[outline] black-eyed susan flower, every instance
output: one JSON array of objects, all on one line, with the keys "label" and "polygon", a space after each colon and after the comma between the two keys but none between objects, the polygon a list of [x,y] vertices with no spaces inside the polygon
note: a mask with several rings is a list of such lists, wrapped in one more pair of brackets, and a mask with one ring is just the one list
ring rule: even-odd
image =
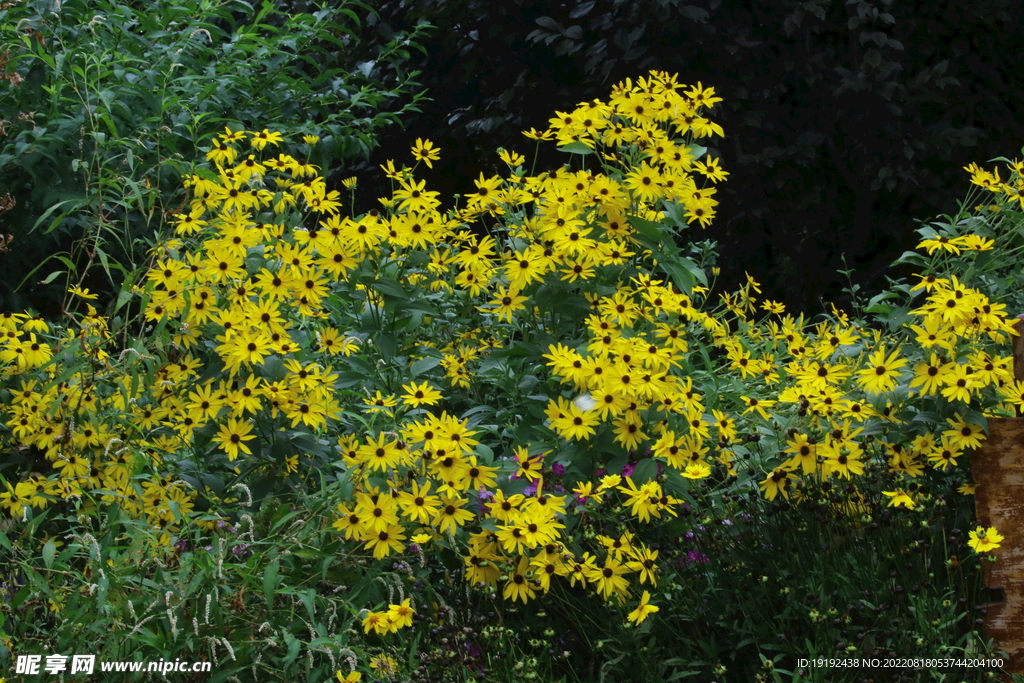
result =
[{"label": "black-eyed susan flower", "polygon": [[409,520],[428,526],[436,516],[442,500],[437,496],[430,494],[432,483],[428,481],[421,485],[417,480],[413,480],[410,485],[410,490],[401,492],[398,500],[404,516]]},{"label": "black-eyed susan flower", "polygon": [[785,469],[780,468],[776,468],[763,480],[760,483],[760,487],[765,496],[768,500],[773,500],[781,493],[784,498],[788,499],[790,494],[790,486],[791,482],[796,481],[796,477]]},{"label": "black-eyed susan flower", "polygon": [[251,422],[229,418],[226,424],[221,425],[218,434],[213,437],[214,442],[218,444],[231,461],[236,460],[240,452],[249,455],[253,454],[245,442],[256,438],[256,435],[252,434],[253,426]]},{"label": "black-eyed susan flower", "polygon": [[637,607],[627,615],[627,620],[638,625],[647,619],[648,616],[659,611],[660,608],[650,603],[651,596],[649,592],[645,590],[642,594],[641,599]]},{"label": "black-eyed susan flower", "polygon": [[866,368],[857,372],[858,384],[869,393],[874,394],[881,393],[893,389],[900,376],[899,369],[908,363],[907,359],[900,357],[900,349],[896,348],[887,355],[883,345],[870,354]]},{"label": "black-eyed susan flower", "polygon": [[449,533],[454,534],[456,530],[474,517],[473,513],[463,508],[469,500],[455,496],[446,495],[442,499],[434,518],[433,524],[442,533]]},{"label": "black-eyed susan flower", "polygon": [[385,396],[378,390],[374,395],[366,398],[363,402],[365,407],[364,411],[369,414],[378,413],[384,413],[389,415],[393,412],[389,410],[397,405],[397,398],[392,395]]},{"label": "black-eyed susan flower", "polygon": [[428,168],[432,168],[432,162],[440,159],[440,150],[434,146],[430,140],[424,140],[418,137],[411,151],[413,158],[426,164]]},{"label": "black-eyed susan flower", "polygon": [[912,510],[917,506],[917,502],[913,498],[910,493],[901,489],[893,491],[884,491],[881,493],[891,499],[887,502],[887,507],[903,507]]},{"label": "black-eyed susan flower", "polygon": [[366,549],[373,549],[374,559],[382,559],[392,553],[399,554],[404,550],[405,546],[402,542],[406,537],[402,526],[393,524],[380,531],[369,530],[364,532],[361,539]]},{"label": "black-eyed susan flower", "polygon": [[606,558],[603,566],[590,568],[586,574],[588,580],[595,585],[598,593],[606,599],[610,599],[613,595],[622,596],[628,592],[629,580],[623,576],[631,571],[623,562],[610,555]]},{"label": "black-eyed susan flower", "polygon": [[513,601],[520,600],[525,604],[536,596],[536,591],[532,582],[528,575],[530,571],[530,559],[524,555],[519,557],[511,573],[503,591],[503,595],[504,599]]},{"label": "black-eyed susan flower", "polygon": [[977,424],[969,423],[961,417],[957,412],[953,418],[946,418],[946,422],[952,427],[950,429],[943,431],[943,435],[949,437],[951,443],[958,448],[967,449],[974,449],[979,447],[982,441],[986,438],[982,426]]},{"label": "black-eyed susan flower", "polygon": [[277,145],[283,141],[283,137],[281,133],[277,132],[272,132],[265,128],[257,133],[250,133],[252,136],[250,143],[255,150],[261,151],[269,144]]}]

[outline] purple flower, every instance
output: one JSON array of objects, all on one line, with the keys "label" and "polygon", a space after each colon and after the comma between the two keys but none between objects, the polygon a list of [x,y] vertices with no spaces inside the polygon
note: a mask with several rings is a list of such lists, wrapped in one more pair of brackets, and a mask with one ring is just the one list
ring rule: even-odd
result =
[{"label": "purple flower", "polygon": [[189,546],[188,541],[184,540],[180,540],[173,545],[178,549],[179,552],[183,552],[187,551]]},{"label": "purple flower", "polygon": [[480,488],[478,492],[481,501],[485,501],[493,499],[494,493],[484,488]]},{"label": "purple flower", "polygon": [[537,487],[536,483],[532,483],[523,490],[523,495],[527,497],[531,497],[535,495],[537,491]]},{"label": "purple flower", "polygon": [[627,463],[622,469],[620,474],[624,477],[631,477],[635,469],[635,464],[631,463]]},{"label": "purple flower", "polygon": [[565,472],[565,468],[563,464],[557,462],[553,464],[551,469],[554,476],[562,476]]},{"label": "purple flower", "polygon": [[690,550],[687,555],[687,564],[698,563],[703,564],[709,562],[709,558],[705,555],[696,550]]}]

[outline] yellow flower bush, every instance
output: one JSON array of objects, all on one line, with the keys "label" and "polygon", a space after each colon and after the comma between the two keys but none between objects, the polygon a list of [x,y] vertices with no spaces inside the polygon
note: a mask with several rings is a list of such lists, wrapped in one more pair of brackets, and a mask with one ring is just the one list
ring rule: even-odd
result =
[{"label": "yellow flower bush", "polygon": [[[148,526],[157,553],[168,550],[189,524],[206,530],[252,503],[236,492],[253,488],[258,502],[292,489],[329,500],[334,514],[325,520],[351,554],[371,563],[456,554],[467,582],[526,604],[559,586],[583,589],[618,605],[641,597],[627,618],[638,625],[658,612],[648,589],[681,563],[658,553],[657,539],[683,534],[700,491],[822,503],[839,513],[870,516],[888,505],[912,509],[931,500],[930,485],[957,472],[984,438],[985,418],[1024,404],[1024,389],[1013,381],[1005,346],[1012,332],[1006,309],[956,267],[990,248],[990,238],[976,233],[925,236],[921,282],[878,296],[865,308],[875,325],[836,310],[812,322],[758,298],[752,277],[738,292],[713,296],[708,251],[683,245],[681,234],[714,221],[716,185],[729,175],[704,146],[724,131],[707,116],[719,100],[711,88],[684,86],[665,72],[617,84],[608,101],[594,100],[552,118],[549,130],[526,136],[558,145],[570,162],[540,173],[527,173],[523,154],[500,150],[507,174],[481,177],[449,206],[408,168],[389,163],[383,168],[394,190],[364,215],[344,215],[341,198],[278,132],[224,131],[188,183],[193,196],[172,237],[158,244],[136,300],[117,302],[117,317],[137,306],[142,322],[132,328],[87,306],[68,329],[55,330],[23,314],[2,319],[7,445],[27,455],[23,474],[0,495],[0,505],[19,520],[53,505],[115,506]],[[414,610],[408,601],[365,617],[363,631],[386,635],[410,624]],[[412,156],[429,167],[439,150],[418,139]],[[865,483],[869,472],[886,472],[891,492]],[[840,506],[826,493],[833,485],[849,492]]]}]

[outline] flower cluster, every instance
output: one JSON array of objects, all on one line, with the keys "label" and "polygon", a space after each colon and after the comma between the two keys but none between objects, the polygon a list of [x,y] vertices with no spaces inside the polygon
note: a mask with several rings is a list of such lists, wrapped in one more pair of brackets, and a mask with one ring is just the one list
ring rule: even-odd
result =
[{"label": "flower cluster", "polygon": [[[341,198],[302,157],[277,152],[287,141],[276,132],[224,131],[190,181],[192,202],[152,255],[152,266],[137,288],[145,333],[129,346],[89,304],[78,328],[53,336],[45,322],[25,316],[6,315],[0,360],[12,385],[6,420],[14,443],[46,455],[53,472],[28,474],[0,497],[12,516],[90,491],[152,526],[158,546],[170,548],[185,521],[208,526],[236,511],[204,474],[239,482],[258,476],[301,487],[324,480],[338,536],[368,562],[407,554],[458,555],[468,582],[525,604],[559,583],[623,605],[641,588],[643,597],[626,618],[638,624],[659,610],[649,599],[666,566],[653,529],[689,530],[681,517],[699,488],[811,501],[821,483],[848,482],[861,515],[886,504],[910,509],[927,502],[923,472],[951,474],[984,437],[985,415],[1024,404],[1024,387],[1014,382],[1001,347],[1013,332],[1004,307],[958,274],[928,273],[901,293],[912,302],[895,313],[887,332],[836,310],[812,325],[771,300],[758,305],[756,280],[714,301],[704,267],[676,242],[683,231],[714,220],[716,185],[729,175],[697,140],[724,134],[707,114],[719,100],[710,88],[683,86],[666,73],[616,85],[609,101],[586,102],[527,138],[557,141],[571,163],[530,176],[522,154],[502,149],[507,175],[480,176],[461,204],[448,208],[410,168],[384,165],[394,191],[362,215],[344,216]],[[939,236],[921,243],[931,257],[986,251],[989,238],[971,233]],[[412,623],[409,600],[363,619],[364,632],[387,635]],[[892,476],[894,491],[870,493],[859,480],[875,464]],[[412,157],[429,168],[440,153],[429,141],[417,140]]]}]

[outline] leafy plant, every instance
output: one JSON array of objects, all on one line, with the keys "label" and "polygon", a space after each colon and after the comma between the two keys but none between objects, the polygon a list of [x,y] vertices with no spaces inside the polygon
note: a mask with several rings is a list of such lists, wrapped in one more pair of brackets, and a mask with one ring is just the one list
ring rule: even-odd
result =
[{"label": "leafy plant", "polygon": [[141,8],[128,3],[67,1],[5,3],[0,15],[2,68],[0,118],[0,182],[8,191],[3,220],[22,259],[8,264],[2,298],[12,310],[32,305],[57,316],[68,304],[62,284],[88,285],[109,292],[140,273],[146,262],[145,246],[186,206],[180,180],[191,173],[200,140],[229,124],[244,127],[279,125],[322,138],[323,159],[367,158],[379,132],[417,105],[416,74],[405,67],[421,31],[401,34],[371,49],[361,45],[356,34],[365,5],[353,1],[309,12],[286,12],[267,0],[256,9],[244,1],[164,0]]},{"label": "leafy plant", "polygon": [[[723,135],[711,115],[720,101],[712,88],[682,85],[673,74],[652,72],[525,134],[538,143],[553,142],[566,163],[535,174],[519,151],[499,149],[504,175],[485,176],[449,207],[406,165],[384,165],[393,192],[367,213],[344,215],[343,199],[309,162],[317,139],[294,145],[278,131],[224,130],[209,147],[206,166],[188,178],[189,206],[154,248],[152,267],[122,290],[137,297],[121,316],[101,316],[83,289],[70,290],[81,306],[70,329],[17,313],[1,319],[9,449],[0,504],[9,511],[26,581],[14,601],[57,612],[45,634],[21,618],[12,627],[40,650],[74,641],[76,620],[58,617],[127,542],[150,558],[157,595],[146,638],[127,637],[131,657],[196,652],[205,628],[184,633],[162,569],[178,561],[189,568],[171,595],[193,602],[230,559],[239,568],[222,592],[234,605],[218,623],[229,643],[258,647],[241,592],[263,594],[257,616],[288,644],[284,657],[263,669],[297,681],[361,675],[441,681],[472,677],[661,680],[701,676],[737,680],[823,680],[824,672],[797,671],[800,652],[876,655],[942,651],[989,654],[965,603],[978,595],[978,560],[999,544],[966,541],[961,529],[969,518],[968,454],[984,441],[987,419],[1024,405],[1024,386],[1013,380],[1004,346],[1013,333],[997,281],[978,263],[1016,233],[1015,222],[950,220],[944,234],[925,233],[919,283],[895,282],[854,316],[834,308],[817,322],[787,314],[783,303],[760,299],[757,280],[714,298],[714,245],[682,241],[715,218],[717,187],[730,175],[699,141]],[[411,155],[427,166],[440,154],[431,141],[417,140]],[[210,652],[225,676],[255,664]],[[343,635],[321,616],[332,609],[353,619]],[[86,538],[105,538],[57,553],[55,537]],[[113,659],[126,642],[110,635],[96,649]],[[80,571],[40,572],[59,559]]]}]

